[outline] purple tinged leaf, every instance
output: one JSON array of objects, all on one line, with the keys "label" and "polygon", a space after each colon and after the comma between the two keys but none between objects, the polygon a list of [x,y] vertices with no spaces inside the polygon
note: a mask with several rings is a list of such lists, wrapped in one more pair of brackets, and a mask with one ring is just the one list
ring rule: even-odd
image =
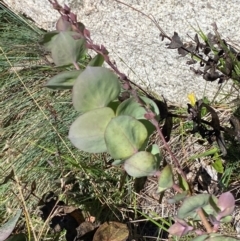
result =
[{"label": "purple tinged leaf", "polygon": [[171,235],[175,235],[181,237],[183,235],[185,227],[178,223],[176,223],[172,225],[168,230],[168,231]]},{"label": "purple tinged leaf", "polygon": [[59,31],[69,31],[71,30],[71,26],[70,22],[67,21],[65,17],[66,16],[61,16],[58,20],[56,24],[56,29]]},{"label": "purple tinged leaf", "polygon": [[221,211],[217,216],[217,220],[219,220],[223,217],[230,215],[234,211],[235,205],[235,200],[233,195],[229,192],[224,192],[226,193],[221,194],[218,200],[218,202],[217,204]]},{"label": "purple tinged leaf", "polygon": [[227,208],[234,207],[235,205],[235,200],[233,195],[229,192],[224,192],[226,193],[221,194],[218,200],[218,206],[222,212],[224,210]]},{"label": "purple tinged leaf", "polygon": [[175,218],[175,224],[172,225],[168,230],[168,232],[172,235],[178,236],[180,237],[187,234],[188,232],[193,230],[193,227],[188,225],[185,221],[177,218]]},{"label": "purple tinged leaf", "polygon": [[195,233],[200,236],[201,235],[205,235],[205,232],[203,230],[197,229],[193,231],[195,232]]},{"label": "purple tinged leaf", "polygon": [[130,88],[130,87],[129,83],[124,83],[122,87],[123,87],[124,90],[129,90]]}]

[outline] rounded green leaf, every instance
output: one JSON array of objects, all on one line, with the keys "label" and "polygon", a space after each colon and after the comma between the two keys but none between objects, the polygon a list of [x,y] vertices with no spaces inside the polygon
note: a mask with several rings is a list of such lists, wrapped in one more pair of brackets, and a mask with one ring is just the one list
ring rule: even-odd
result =
[{"label": "rounded green leaf", "polygon": [[[137,119],[146,119],[145,115],[147,112],[145,108],[139,103],[138,103],[134,97],[132,97],[122,102],[118,107],[117,112],[116,110],[116,115],[128,115],[133,117]],[[155,102],[150,99],[146,97],[140,97],[143,102],[151,111],[155,113],[158,118],[159,116],[159,110]]]},{"label": "rounded green leaf", "polygon": [[137,178],[147,176],[155,174],[154,173],[157,169],[157,161],[155,157],[151,153],[144,151],[142,151],[135,154],[129,158],[124,162],[124,168],[129,175]]},{"label": "rounded green leaf", "polygon": [[158,192],[162,192],[169,188],[171,188],[173,186],[174,182],[172,170],[170,165],[166,165],[168,166],[165,166],[163,170],[161,172],[160,176],[158,180]]},{"label": "rounded green leaf", "polygon": [[198,195],[189,197],[185,199],[182,205],[179,209],[177,215],[178,218],[183,219],[188,217],[192,215],[193,214],[195,214],[197,209],[202,208],[205,206],[207,206],[209,204],[209,200],[211,196],[212,195],[206,194],[200,194]]},{"label": "rounded green leaf", "polygon": [[106,128],[105,135],[105,141],[107,146],[107,150],[114,159],[125,159],[129,157],[138,152],[144,143],[148,135],[147,130],[143,124],[132,117],[128,116],[118,116],[111,120]]},{"label": "rounded green leaf", "polygon": [[51,44],[47,45],[51,50],[53,60],[56,65],[57,66],[61,66],[68,65],[72,64],[82,58],[83,56],[86,52],[85,40],[84,39],[80,39],[76,40],[73,38],[77,33],[69,31],[60,32],[52,38]]},{"label": "rounded green leaf", "polygon": [[117,98],[121,90],[121,87],[117,76],[111,71],[103,67],[94,67],[88,66],[79,76],[75,82],[73,88],[73,104],[75,109],[81,112],[87,112],[87,111],[99,108],[106,107],[109,103]]},{"label": "rounded green leaf", "polygon": [[87,152],[94,153],[99,153],[104,152],[107,150],[104,138],[104,134],[106,127],[110,121],[115,115],[112,109],[105,107],[88,112],[78,117],[72,124],[69,131],[69,138],[73,145],[79,149]]},{"label": "rounded green leaf", "polygon": [[75,81],[82,71],[83,70],[73,70],[71,71],[65,71],[60,73],[48,80],[46,87],[53,89],[72,89],[73,86]]}]

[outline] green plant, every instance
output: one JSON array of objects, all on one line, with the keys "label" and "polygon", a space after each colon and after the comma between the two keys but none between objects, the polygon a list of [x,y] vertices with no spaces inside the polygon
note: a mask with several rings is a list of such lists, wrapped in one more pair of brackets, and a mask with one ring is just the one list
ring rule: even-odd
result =
[{"label": "green plant", "polygon": [[[217,240],[225,238],[230,238],[220,234],[215,234],[219,229],[220,223],[230,221],[230,215],[234,208],[234,198],[228,191],[218,197],[208,194],[195,194],[191,183],[187,178],[182,164],[173,152],[168,142],[171,138],[177,120],[185,120],[185,125],[194,130],[190,132],[200,136],[212,144],[216,139],[218,145],[205,152],[192,156],[189,160],[208,156],[214,161],[211,165],[220,173],[224,173],[221,180],[225,190],[229,183],[232,168],[224,168],[221,157],[227,154],[228,149],[225,143],[223,133],[238,138],[238,129],[236,120],[232,117],[233,128],[223,127],[217,112],[208,100],[197,100],[191,96],[188,109],[176,114],[169,107],[165,101],[160,101],[130,80],[127,76],[120,72],[114,63],[109,59],[108,52],[102,45],[94,44],[88,31],[82,23],[77,22],[76,15],[66,6],[62,7],[55,1],[50,1],[61,15],[57,23],[57,30],[44,35],[42,43],[51,54],[56,66],[54,76],[49,79],[45,86],[54,90],[53,95],[60,94],[55,90],[72,90],[73,95],[72,100],[75,111],[68,105],[63,115],[69,117],[62,121],[65,128],[60,135],[53,126],[59,138],[66,134],[67,124],[71,125],[69,132],[69,139],[74,146],[81,150],[81,154],[72,155],[72,147],[61,139],[62,143],[56,147],[53,143],[52,132],[42,130],[43,134],[47,133],[46,142],[31,140],[27,142],[41,150],[48,153],[52,172],[40,162],[35,161],[39,166],[33,170],[40,175],[40,170],[49,172],[49,182],[59,178],[59,169],[63,169],[63,173],[68,172],[73,173],[82,172],[79,183],[83,186],[93,184],[101,204],[105,204],[107,198],[101,196],[96,187],[98,182],[102,182],[101,186],[113,196],[118,196],[115,185],[108,190],[109,186],[104,178],[109,174],[103,173],[104,163],[111,164],[124,172],[123,177],[128,178],[127,174],[139,180],[147,176],[153,176],[157,178],[158,192],[163,193],[171,188],[175,195],[167,200],[171,204],[179,204],[179,208],[174,222],[168,230],[170,234],[181,236],[189,234],[200,235],[193,240]],[[207,67],[202,74],[205,80],[218,79],[222,81],[228,78],[232,78],[238,81],[238,62],[237,55],[232,55],[227,43],[219,39],[212,44],[203,32],[199,30],[199,35],[203,38],[205,45],[201,43],[195,35],[194,41],[198,47],[187,49],[176,32],[171,39],[161,29],[162,37],[170,40],[169,48],[177,48],[181,55],[189,54],[193,56],[191,61],[202,61]],[[215,60],[210,69],[211,58],[204,59],[198,54],[197,49],[211,49]],[[62,117],[47,103],[52,122],[57,125]],[[88,48],[96,52],[95,56],[85,66],[82,64],[85,60]],[[5,179],[2,184],[6,184],[9,180],[15,182],[11,172]],[[30,178],[30,194],[34,194],[34,181]],[[92,155],[99,159],[97,165],[92,165]],[[229,73],[226,58],[234,66]],[[61,189],[65,188],[67,182],[61,178]],[[103,62],[107,63],[112,70],[102,67]],[[38,159],[39,152],[35,153],[30,159]],[[30,92],[29,96],[39,105],[35,97]],[[42,235],[43,228],[38,237],[34,236],[35,241]],[[41,70],[51,68],[47,66],[41,66]],[[163,148],[159,149],[159,141],[163,144]],[[52,156],[57,159],[52,165]],[[70,149],[72,157],[67,156]],[[121,194],[118,199],[122,205]],[[87,200],[91,200],[91,197],[83,197]],[[50,127],[52,127],[51,122],[47,119]],[[40,102],[45,105],[45,99]],[[84,179],[90,179],[89,183]],[[221,72],[216,73],[215,69]],[[4,149],[8,149],[7,144]]]},{"label": "green plant", "polygon": [[[91,153],[97,153],[108,152],[114,160],[114,164],[121,165],[126,172],[133,177],[158,176],[158,191],[163,192],[171,187],[180,194],[171,199],[171,203],[182,202],[173,225],[168,229],[171,234],[181,236],[193,231],[200,235],[196,240],[217,240],[226,237],[220,234],[215,234],[219,228],[220,222],[230,222],[230,214],[234,211],[235,201],[233,195],[228,192],[224,193],[218,198],[213,195],[207,194],[195,195],[178,160],[172,152],[167,142],[170,137],[172,126],[172,119],[175,115],[168,111],[167,104],[156,99],[137,86],[141,93],[140,95],[133,87],[134,83],[129,80],[127,76],[120,72],[110,59],[104,46],[94,44],[88,31],[83,24],[77,22],[77,18],[66,5],[62,7],[55,1],[50,1],[54,8],[58,10],[61,15],[57,25],[57,31],[45,35],[43,43],[52,54],[54,63],[58,66],[74,65],[77,71],[72,71],[67,74],[63,73],[56,76],[48,81],[47,87],[64,89],[73,87],[73,106],[81,115],[70,125],[69,138],[73,145],[79,149]],[[160,29],[162,37],[170,40],[169,48],[176,49],[183,56],[190,53],[194,58],[206,64],[206,68],[202,74],[205,80],[212,81],[217,79],[221,82],[228,78],[237,78],[238,74],[236,68],[226,71],[227,65],[221,55],[230,56],[233,65],[238,66],[238,61],[229,51],[226,44],[217,36],[221,50],[215,49],[204,35],[203,37],[207,45],[202,46],[196,34],[195,41],[197,47],[189,49],[182,43],[176,31],[171,39]],[[226,155],[226,148],[222,134],[223,131],[228,132],[230,131],[220,126],[219,118],[215,110],[206,101],[200,100],[188,104],[188,113],[193,124],[193,132],[197,132],[211,143],[214,137],[221,149],[222,155]],[[161,152],[156,144],[148,144],[155,128],[166,150],[172,158],[174,165],[168,164],[160,171],[160,164],[162,160]],[[83,71],[79,70],[78,62],[86,52],[88,48],[96,52],[95,60],[100,58],[100,61],[95,61],[90,64]],[[212,58],[205,60],[197,53],[200,48],[212,50],[215,55],[214,66],[210,64]],[[189,222],[193,222],[201,220],[206,231],[200,230]],[[115,73],[101,66],[104,60]],[[207,121],[202,118],[209,112],[212,121]],[[159,126],[159,120],[166,120],[162,130]],[[179,182],[176,182],[173,167],[177,170]],[[215,67],[222,72],[222,75],[215,71]],[[222,172],[215,162],[215,168]],[[185,116],[176,116],[180,118],[185,118]]]}]

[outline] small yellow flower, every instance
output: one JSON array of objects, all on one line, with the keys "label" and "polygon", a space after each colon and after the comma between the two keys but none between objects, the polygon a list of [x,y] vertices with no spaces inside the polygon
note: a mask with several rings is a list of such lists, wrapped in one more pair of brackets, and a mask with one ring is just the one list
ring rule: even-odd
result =
[{"label": "small yellow flower", "polygon": [[194,106],[195,106],[196,102],[196,98],[194,93],[190,93],[189,95],[188,93],[188,98],[190,102],[191,105]]}]

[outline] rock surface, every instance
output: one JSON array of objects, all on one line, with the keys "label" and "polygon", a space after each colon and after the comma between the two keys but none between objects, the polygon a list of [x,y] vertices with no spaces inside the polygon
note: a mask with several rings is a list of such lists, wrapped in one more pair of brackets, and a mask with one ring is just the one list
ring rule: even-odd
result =
[{"label": "rock surface", "polygon": [[[120,70],[126,74],[133,80],[145,86],[151,90],[165,97],[168,101],[177,102],[183,104],[187,103],[187,94],[194,91],[199,99],[204,94],[211,98],[217,91],[217,83],[206,83],[202,78],[197,76],[189,70],[189,66],[185,64],[187,58],[179,58],[176,50],[172,50],[166,49],[166,41],[161,42],[158,29],[148,18],[128,7],[113,0],[69,0],[67,1],[59,0],[60,5],[64,3],[69,4],[72,9],[78,16],[78,20],[84,23],[91,32],[92,39],[98,44],[102,44],[108,49]],[[201,1],[189,0],[185,2],[179,0],[121,0],[134,7],[148,15],[152,15],[168,35],[172,36],[174,31],[179,33],[183,40],[187,40],[187,34],[194,36],[194,31],[191,25],[197,28],[197,22],[202,30],[207,33],[212,30],[211,23],[216,22],[220,32],[224,37],[228,37],[233,41],[239,41],[240,33],[239,29],[240,25],[240,5],[238,0],[231,0],[227,1],[217,0],[199,0]],[[59,16],[57,11],[53,10],[48,0],[4,0],[5,3],[16,12],[22,12],[35,21],[39,27],[49,30],[54,28],[55,23]]]}]

